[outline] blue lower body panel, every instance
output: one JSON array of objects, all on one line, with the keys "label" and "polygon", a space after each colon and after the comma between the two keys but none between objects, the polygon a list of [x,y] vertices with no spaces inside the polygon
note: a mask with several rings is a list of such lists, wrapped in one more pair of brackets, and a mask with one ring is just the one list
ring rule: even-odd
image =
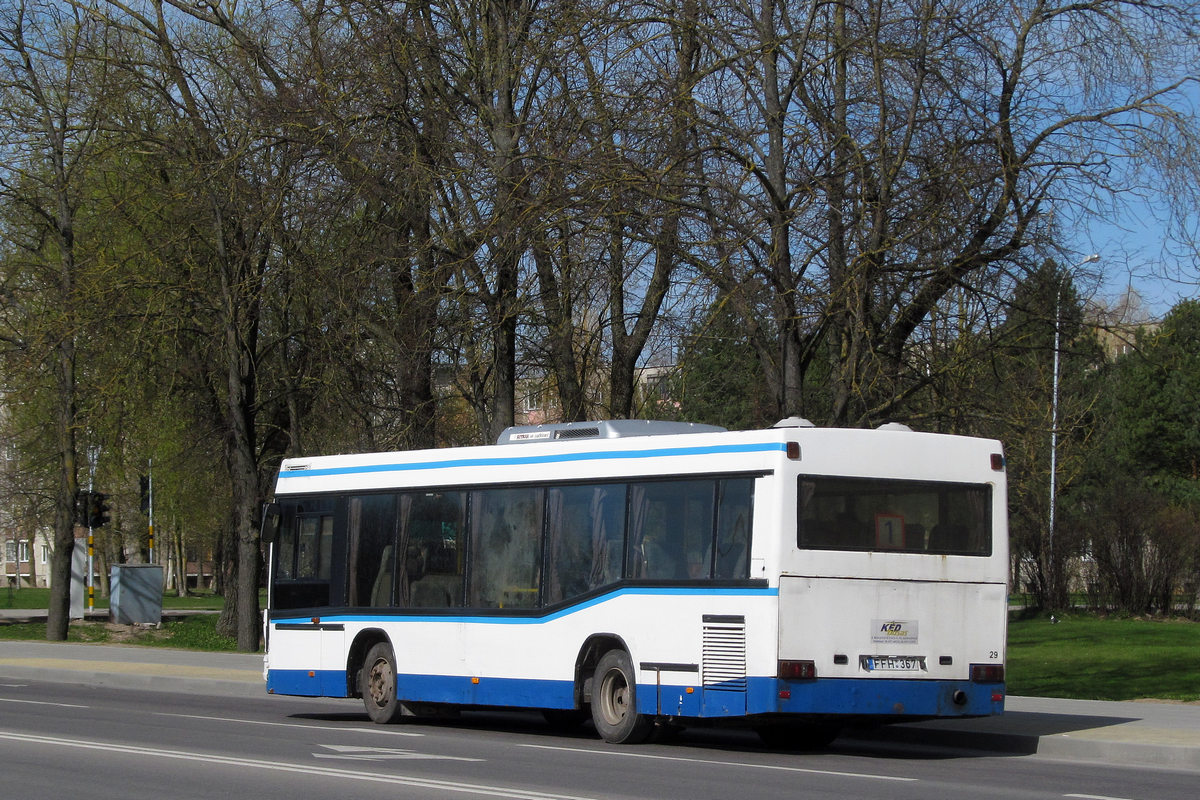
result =
[{"label": "blue lower body panel", "polygon": [[751,685],[750,713],[822,714],[876,717],[962,717],[995,715],[1003,712],[1005,688],[1004,683],[979,683],[968,681],[886,679],[847,679],[796,681],[767,679],[759,686]]},{"label": "blue lower body panel", "polygon": [[271,669],[267,675],[267,692],[274,694],[317,697],[349,697],[346,672],[342,670],[291,670]]},{"label": "blue lower body panel", "polygon": [[[532,708],[571,708],[574,704],[574,685],[569,681],[532,680],[401,674],[397,681],[397,695],[401,701]],[[349,697],[347,677],[344,671],[329,671],[281,670],[271,669],[267,677],[267,692],[277,694],[305,696]]]},{"label": "blue lower body panel", "polygon": [[[768,714],[850,716],[861,717],[958,717],[995,715],[1003,711],[1005,686],[1001,683],[888,679],[830,679],[792,681],[769,678],[749,678],[743,688],[641,684],[637,687],[638,709],[642,714],[689,718],[724,718]],[[460,676],[400,675],[397,682],[400,700],[446,704],[562,709],[574,706],[574,685],[569,681],[530,680]],[[345,671],[269,670],[266,689],[273,694],[334,697],[349,696]]]}]

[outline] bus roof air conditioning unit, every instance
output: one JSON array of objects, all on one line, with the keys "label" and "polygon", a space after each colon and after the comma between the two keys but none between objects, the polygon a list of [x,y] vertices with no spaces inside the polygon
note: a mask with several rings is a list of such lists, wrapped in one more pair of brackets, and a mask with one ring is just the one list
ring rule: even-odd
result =
[{"label": "bus roof air conditioning unit", "polygon": [[647,436],[700,433],[726,432],[723,427],[695,423],[645,420],[607,420],[605,421],[579,422],[508,427],[497,439],[497,445],[568,440],[597,439],[612,439]]}]

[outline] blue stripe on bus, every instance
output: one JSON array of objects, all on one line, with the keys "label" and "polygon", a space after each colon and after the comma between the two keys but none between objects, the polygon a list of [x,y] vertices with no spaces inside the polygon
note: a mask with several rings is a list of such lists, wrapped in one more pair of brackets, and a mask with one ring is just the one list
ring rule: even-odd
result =
[{"label": "blue stripe on bus", "polygon": [[[987,716],[1003,712],[1004,685],[953,681],[902,679],[822,679],[789,683],[772,677],[749,677],[737,687],[640,683],[637,687],[638,711],[643,714],[701,718],[736,717],[752,714],[818,714],[881,717],[954,717]],[[521,708],[572,709],[575,688],[571,680],[528,679],[402,674],[397,676],[398,693],[402,701]],[[348,697],[345,671],[272,670],[268,672],[267,692],[290,695]],[[953,702],[957,691],[964,702]],[[779,695],[786,688],[786,698]]]},{"label": "blue stripe on bus", "polygon": [[514,466],[617,459],[716,455],[771,452],[786,452],[786,443],[780,442],[742,444],[592,452],[547,454],[535,456],[521,456],[451,459],[427,462],[379,464],[313,469],[286,470],[279,473],[279,480],[376,473],[471,467]]},{"label": "blue stripe on bus", "polygon": [[[336,613],[318,615],[322,623],[354,623],[358,622],[379,623],[389,622],[407,624],[415,622],[459,623],[466,622],[484,624],[517,625],[541,624],[559,619],[625,595],[663,596],[726,597],[734,596],[751,597],[778,597],[778,587],[754,588],[715,587],[710,588],[662,587],[626,587],[542,616],[502,616],[462,614],[402,614]],[[271,619],[271,624],[312,624],[312,615],[303,617]]]}]

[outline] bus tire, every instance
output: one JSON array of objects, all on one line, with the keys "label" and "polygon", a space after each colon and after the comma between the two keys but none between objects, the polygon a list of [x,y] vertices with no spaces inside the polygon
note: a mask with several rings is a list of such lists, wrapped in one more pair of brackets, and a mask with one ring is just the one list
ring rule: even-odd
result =
[{"label": "bus tire", "polygon": [[402,715],[403,707],[397,697],[397,672],[394,654],[389,644],[385,642],[378,642],[369,649],[362,670],[361,688],[365,708],[372,721],[378,724],[387,724],[397,721]]},{"label": "bus tire", "polygon": [[636,680],[630,656],[624,650],[616,649],[607,652],[597,663],[592,684],[591,713],[594,725],[600,736],[607,742],[617,744],[635,744],[645,741],[653,730],[653,721],[644,715],[637,713]]}]

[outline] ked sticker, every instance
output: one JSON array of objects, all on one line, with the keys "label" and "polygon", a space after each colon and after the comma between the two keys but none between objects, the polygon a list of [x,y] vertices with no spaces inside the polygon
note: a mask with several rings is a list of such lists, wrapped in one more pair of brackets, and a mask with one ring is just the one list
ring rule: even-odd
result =
[{"label": "ked sticker", "polygon": [[872,620],[872,643],[903,643],[914,644],[918,643],[918,622],[914,620],[878,620]]}]

